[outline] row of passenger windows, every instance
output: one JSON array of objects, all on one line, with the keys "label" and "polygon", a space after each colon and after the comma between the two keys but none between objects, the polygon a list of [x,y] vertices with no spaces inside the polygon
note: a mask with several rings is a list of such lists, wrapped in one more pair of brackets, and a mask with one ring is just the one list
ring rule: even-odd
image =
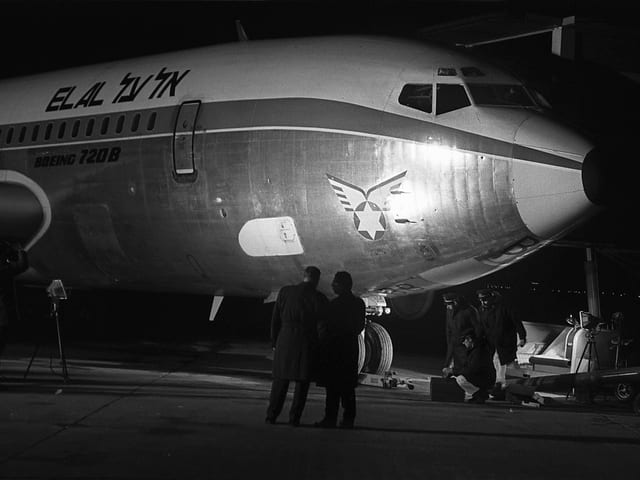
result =
[{"label": "row of passenger windows", "polygon": [[148,133],[155,129],[157,117],[157,112],[150,112],[144,120],[141,112],[133,115],[111,115],[95,118],[87,118],[53,123],[24,125],[24,126],[9,127],[4,130],[0,128],[0,144],[5,145],[31,143],[54,140],[74,139],[80,136],[85,138],[97,136],[104,136],[110,133],[120,134],[125,133],[137,133],[144,128]]}]

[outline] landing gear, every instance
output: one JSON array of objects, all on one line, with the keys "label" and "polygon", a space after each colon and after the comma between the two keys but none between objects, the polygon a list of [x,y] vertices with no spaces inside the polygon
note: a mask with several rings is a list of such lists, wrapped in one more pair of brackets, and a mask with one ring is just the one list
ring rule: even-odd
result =
[{"label": "landing gear", "polygon": [[381,375],[390,370],[393,356],[393,347],[391,339],[387,331],[379,324],[369,321],[367,321],[364,331],[359,338],[359,366],[361,372]]}]

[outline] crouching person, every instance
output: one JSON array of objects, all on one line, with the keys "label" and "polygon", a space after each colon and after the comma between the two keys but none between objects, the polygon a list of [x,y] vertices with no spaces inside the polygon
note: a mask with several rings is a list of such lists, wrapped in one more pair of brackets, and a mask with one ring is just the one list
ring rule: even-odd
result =
[{"label": "crouching person", "polygon": [[477,337],[474,332],[466,332],[462,338],[462,342],[468,352],[464,361],[462,367],[455,367],[444,373],[454,376],[458,384],[465,392],[465,399],[470,403],[484,403],[489,397],[489,389],[494,386],[496,375],[493,364],[491,351],[485,340]]}]

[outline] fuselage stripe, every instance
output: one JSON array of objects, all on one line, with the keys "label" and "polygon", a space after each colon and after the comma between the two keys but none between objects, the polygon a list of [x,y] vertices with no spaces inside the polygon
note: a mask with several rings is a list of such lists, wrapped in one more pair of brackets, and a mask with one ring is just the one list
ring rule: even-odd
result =
[{"label": "fuselage stripe", "polygon": [[[194,135],[274,130],[293,131],[310,131],[351,135],[368,138],[408,141],[424,144],[429,143],[429,138],[442,138],[444,147],[461,152],[507,159],[517,158],[524,161],[545,164],[568,169],[581,169],[581,163],[562,156],[441,125],[435,122],[408,117],[364,106],[331,100],[307,98],[278,98],[274,99],[243,100],[202,103]],[[41,143],[35,142],[17,146],[2,144],[1,151],[31,150],[41,148],[56,148],[62,146],[103,143],[118,141],[138,141],[146,139],[190,135],[190,132],[172,132],[179,105],[152,110],[164,119],[160,131],[121,136],[113,132],[101,134],[100,138],[90,137],[76,140],[61,139],[67,141]],[[81,121],[86,122],[96,119],[96,123],[110,116],[151,113],[152,109],[59,119],[25,124],[0,126],[4,133],[7,128],[16,130],[24,126],[42,126],[53,121],[56,132],[63,131],[59,123]]]}]

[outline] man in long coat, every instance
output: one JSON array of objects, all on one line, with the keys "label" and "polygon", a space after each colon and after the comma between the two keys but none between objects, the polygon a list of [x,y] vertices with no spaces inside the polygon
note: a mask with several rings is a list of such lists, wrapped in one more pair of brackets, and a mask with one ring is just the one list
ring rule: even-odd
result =
[{"label": "man in long coat", "polygon": [[306,401],[318,346],[318,323],[326,308],[327,300],[326,296],[316,290],[320,277],[320,269],[310,266],[305,269],[303,280],[300,284],[283,287],[279,293],[273,311],[271,325],[271,339],[274,350],[273,369],[273,379],[269,405],[267,410],[266,423],[274,424],[282,410],[286,397],[290,381],[295,381],[294,397],[289,414],[289,423],[294,426],[298,426]]},{"label": "man in long coat", "polygon": [[332,288],[337,297],[329,302],[328,313],[321,323],[320,334],[322,365],[321,377],[318,383],[324,385],[326,390],[325,409],[325,416],[316,426],[326,428],[335,428],[341,402],[344,410],[342,420],[340,424],[340,428],[353,428],[356,412],[356,401],[355,390],[358,380],[358,358],[359,354],[358,337],[365,325],[365,305],[362,299],[353,295],[351,291],[353,283],[351,275],[347,272],[341,271],[336,273],[332,284]]},{"label": "man in long coat", "polygon": [[493,355],[493,361],[496,372],[496,383],[491,395],[496,399],[503,399],[505,395],[507,366],[517,358],[517,347],[526,344],[526,331],[522,323],[512,310],[503,303],[497,293],[488,289],[482,289],[477,292],[477,296],[480,302],[480,320],[486,332],[488,341]]}]

